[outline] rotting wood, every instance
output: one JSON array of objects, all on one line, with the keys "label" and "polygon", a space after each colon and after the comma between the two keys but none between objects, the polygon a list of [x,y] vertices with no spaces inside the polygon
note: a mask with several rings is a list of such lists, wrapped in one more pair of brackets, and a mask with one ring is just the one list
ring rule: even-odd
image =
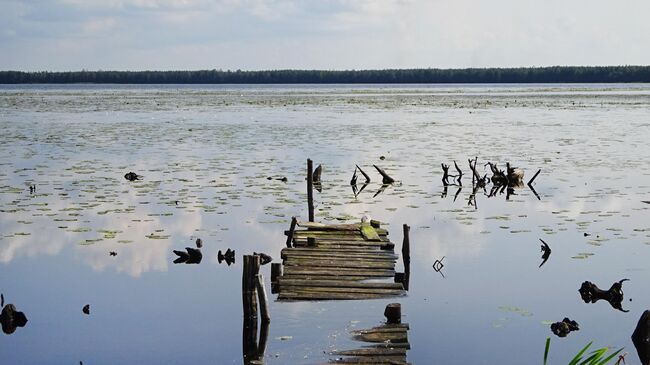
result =
[{"label": "rotting wood", "polygon": [[302,279],[298,278],[294,279],[286,277],[282,277],[278,282],[283,285],[294,286],[294,287],[303,286],[331,287],[348,288],[366,288],[389,289],[402,289],[401,285],[397,283],[383,282],[363,282],[355,280],[320,280]]},{"label": "rotting wood", "polygon": [[268,309],[267,299],[265,286],[264,282],[264,278],[262,274],[256,274],[256,287],[260,306],[260,310],[261,320],[264,322],[270,322],[270,315]]},{"label": "rotting wood", "polygon": [[[283,290],[278,295],[278,300],[356,300],[379,299],[385,298],[391,296],[384,293],[345,293],[323,292],[292,292]],[[398,295],[393,296],[404,296],[403,292]]]},{"label": "rotting wood", "polygon": [[318,184],[321,183],[322,166],[320,163],[313,172],[312,177],[313,182],[314,184]]},{"label": "rotting wood", "polygon": [[284,261],[285,267],[294,266],[314,268],[334,268],[332,269],[345,268],[372,269],[380,269],[389,270],[394,267],[394,262],[386,261],[372,261],[360,259],[346,259],[328,260],[309,258],[292,258]]},{"label": "rotting wood", "polygon": [[292,217],[290,228],[287,235],[286,245],[289,249],[291,246],[291,242],[292,242],[296,226],[298,221],[297,221],[296,217]]},{"label": "rotting wood", "polygon": [[384,313],[384,315],[387,319],[387,323],[390,324],[397,324],[401,323],[401,304],[397,303],[391,303],[386,306]]}]

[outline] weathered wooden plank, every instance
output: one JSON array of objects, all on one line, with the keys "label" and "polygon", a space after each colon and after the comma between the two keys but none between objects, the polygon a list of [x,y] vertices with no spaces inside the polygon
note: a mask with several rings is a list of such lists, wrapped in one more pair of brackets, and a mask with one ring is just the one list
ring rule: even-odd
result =
[{"label": "weathered wooden plank", "polygon": [[[313,238],[317,246],[337,244],[338,245],[355,245],[360,246],[379,247],[391,243],[388,241],[367,241],[362,239],[358,240],[334,239],[329,239]],[[303,245],[307,243],[309,238],[294,238],[293,243],[298,245],[301,244]]]},{"label": "weathered wooden plank", "polygon": [[[390,282],[363,282],[351,280],[316,280],[282,277],[278,278],[278,283],[281,287],[287,285],[285,286],[329,287],[352,288],[378,288],[404,290],[402,284]],[[405,328],[396,328],[391,330],[394,332],[403,332],[408,330]],[[370,332],[363,332],[359,331],[359,334],[372,333],[379,333],[368,330]]]},{"label": "weathered wooden plank", "polygon": [[319,292],[310,293],[304,292],[294,292],[284,291],[279,293],[278,300],[355,300],[378,299],[391,297],[390,295],[382,294],[352,293]]},{"label": "weathered wooden plank", "polygon": [[297,221],[298,226],[312,230],[333,231],[359,231],[360,227],[360,223],[348,224],[332,224],[317,222],[309,222]]},{"label": "weathered wooden plank", "polygon": [[376,269],[394,269],[395,263],[391,261],[370,260],[347,258],[349,259],[340,259],[336,260],[326,259],[302,258],[293,257],[285,260],[284,262],[285,268],[289,266],[296,266],[316,268],[317,267],[340,268]]},{"label": "weathered wooden plank", "polygon": [[348,356],[406,356],[407,349],[401,348],[386,348],[370,347],[366,348],[351,350],[346,350],[336,351],[332,352],[333,355]]},{"label": "weathered wooden plank", "polygon": [[353,334],[362,333],[385,332],[392,332],[408,330],[410,329],[410,325],[407,323],[400,323],[398,324],[384,324],[378,327],[367,329],[352,331]]},{"label": "weathered wooden plank", "polygon": [[[361,236],[361,230],[351,231],[330,231],[320,230],[322,231],[316,230],[294,230],[294,235],[316,235],[327,236],[334,235]],[[374,231],[380,236],[388,236],[388,231],[384,229],[379,228]],[[285,235],[288,235],[289,231],[285,231]]]},{"label": "weathered wooden plank", "polygon": [[404,330],[397,332],[371,332],[367,333],[357,334],[353,336],[354,339],[360,341],[376,343],[404,343],[408,342],[408,337],[406,328]]},{"label": "weathered wooden plank", "polygon": [[[359,241],[360,242],[365,242],[370,241],[361,236],[355,236],[347,235],[349,236],[339,235],[326,235],[328,236],[320,235],[295,235],[293,241],[300,240],[305,240],[309,238],[313,238],[320,241],[336,241],[355,242]],[[379,238],[378,240],[371,240],[374,241],[389,242],[388,238],[384,236]]]},{"label": "weathered wooden plank", "polygon": [[304,293],[315,294],[320,293],[331,294],[329,293],[338,294],[354,295],[359,294],[373,294],[389,296],[401,296],[405,295],[405,291],[402,289],[390,289],[367,287],[356,287],[352,288],[348,287],[335,287],[313,286],[296,286],[284,285],[280,292],[292,292],[300,294]]},{"label": "weathered wooden plank", "polygon": [[407,362],[405,356],[382,356],[378,357],[363,357],[345,358],[333,360],[329,363],[340,364],[352,364],[375,365],[407,365],[411,364]]},{"label": "weathered wooden plank", "polygon": [[356,255],[361,256],[376,257],[389,258],[394,260],[398,259],[399,256],[387,250],[383,250],[376,248],[370,248],[366,247],[355,249],[350,248],[343,250],[337,250],[328,248],[316,247],[297,247],[295,248],[281,250],[281,257],[286,257],[290,255],[303,255],[318,256],[339,255],[352,256]]},{"label": "weathered wooden plank", "polygon": [[333,277],[330,275],[309,275],[295,274],[293,275],[283,275],[283,278],[290,279],[318,280],[337,280],[356,281],[371,280],[375,280],[379,278],[370,276],[350,275],[344,275]]},{"label": "weathered wooden plank", "polygon": [[376,251],[364,253],[344,252],[335,251],[333,252],[281,252],[281,259],[288,259],[295,258],[308,259],[310,258],[324,260],[347,259],[361,259],[371,261],[377,261],[396,262],[398,256],[389,254],[382,254],[383,251]]},{"label": "weathered wooden plank", "polygon": [[336,269],[328,268],[324,268],[320,269],[316,268],[310,268],[294,266],[285,267],[285,276],[290,275],[309,275],[340,276],[357,276],[380,277],[394,277],[394,270],[367,270],[351,268],[340,268]]}]

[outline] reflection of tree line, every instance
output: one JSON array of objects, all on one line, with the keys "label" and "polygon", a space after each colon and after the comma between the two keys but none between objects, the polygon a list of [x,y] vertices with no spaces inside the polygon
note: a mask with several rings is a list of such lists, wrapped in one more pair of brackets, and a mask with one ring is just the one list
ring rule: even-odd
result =
[{"label": "reflection of tree line", "polygon": [[594,67],[572,66],[554,66],[548,67],[495,68],[440,69],[402,69],[329,71],[325,70],[304,70],[228,71],[218,70],[177,71],[100,71],[38,72],[0,71],[0,83],[103,83],[126,84],[312,84],[332,84],[379,83],[383,84],[404,83],[601,83],[650,82],[650,66],[604,66]]}]

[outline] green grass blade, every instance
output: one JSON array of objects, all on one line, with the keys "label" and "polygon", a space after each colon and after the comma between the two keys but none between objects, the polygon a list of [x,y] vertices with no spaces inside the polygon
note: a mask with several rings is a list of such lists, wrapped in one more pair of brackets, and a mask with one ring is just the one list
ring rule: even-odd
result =
[{"label": "green grass blade", "polygon": [[604,359],[599,362],[595,363],[595,365],[604,365],[617,355],[624,349],[622,348],[621,348]]},{"label": "green grass blade", "polygon": [[547,337],[545,347],[544,356],[544,360],[543,364],[546,365],[547,365],[547,362],[550,345],[550,337]]},{"label": "green grass blade", "polygon": [[579,361],[581,361],[582,357],[582,355],[586,352],[588,348],[592,345],[593,341],[591,342],[590,342],[577,354],[574,357],[570,362],[568,365],[578,365]]}]

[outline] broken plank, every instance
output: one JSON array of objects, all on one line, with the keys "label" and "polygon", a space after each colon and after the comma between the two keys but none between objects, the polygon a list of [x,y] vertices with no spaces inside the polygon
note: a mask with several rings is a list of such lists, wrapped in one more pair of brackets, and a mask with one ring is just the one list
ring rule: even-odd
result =
[{"label": "broken plank", "polygon": [[316,267],[339,268],[377,269],[394,269],[395,263],[391,261],[381,261],[375,260],[375,261],[355,259],[335,260],[319,260],[311,258],[304,259],[298,258],[289,258],[284,261],[285,269],[292,266],[316,268]]},{"label": "broken plank", "polygon": [[356,276],[379,277],[394,277],[394,270],[365,270],[350,268],[340,268],[336,269],[332,268],[324,268],[320,269],[314,268],[307,268],[295,266],[289,266],[284,268],[285,270],[284,275],[316,275],[331,276],[335,277],[340,276]]},{"label": "broken plank", "polygon": [[378,299],[391,297],[390,295],[380,294],[352,293],[354,294],[347,293],[319,292],[312,293],[300,292],[292,292],[284,291],[279,293],[278,300],[355,300]]}]

